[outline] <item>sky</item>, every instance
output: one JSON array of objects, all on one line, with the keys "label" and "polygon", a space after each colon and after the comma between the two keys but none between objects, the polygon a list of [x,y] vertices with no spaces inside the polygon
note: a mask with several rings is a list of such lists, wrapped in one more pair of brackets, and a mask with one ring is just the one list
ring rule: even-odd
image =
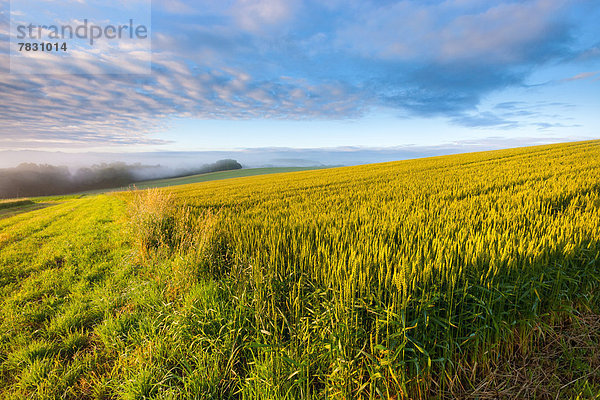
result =
[{"label": "sky", "polygon": [[[502,0],[393,1],[389,0],[189,0],[123,0],[108,6],[96,0],[0,0],[0,151],[88,153],[228,152],[239,151],[321,149],[318,163],[327,163],[330,152],[352,150],[387,153],[400,149],[446,149],[450,152],[600,138],[600,3],[595,0]],[[102,27],[134,21],[147,29],[148,38],[108,40],[100,37],[93,45],[86,40],[66,40],[70,48],[65,52],[19,53],[15,28],[20,24],[81,24],[85,19]]]}]

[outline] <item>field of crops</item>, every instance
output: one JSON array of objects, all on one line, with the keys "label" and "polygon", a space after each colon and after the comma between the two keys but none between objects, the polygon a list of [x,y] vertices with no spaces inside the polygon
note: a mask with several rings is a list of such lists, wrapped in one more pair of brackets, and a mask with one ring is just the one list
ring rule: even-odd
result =
[{"label": "field of crops", "polygon": [[[600,392],[599,325],[600,287],[600,142],[593,141],[265,176],[232,179],[137,192],[68,199],[57,205],[0,220],[0,395],[9,398],[214,398],[258,399],[385,398],[596,398]],[[530,365],[522,375],[515,367],[535,359],[545,370]],[[553,345],[560,350],[544,358]]]}]

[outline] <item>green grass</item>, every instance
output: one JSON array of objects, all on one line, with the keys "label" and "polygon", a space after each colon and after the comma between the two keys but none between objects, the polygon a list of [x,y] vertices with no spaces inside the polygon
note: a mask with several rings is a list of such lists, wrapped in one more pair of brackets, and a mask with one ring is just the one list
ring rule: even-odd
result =
[{"label": "green grass", "polygon": [[0,201],[0,210],[6,209],[8,208],[12,208],[29,205],[33,204],[32,200],[26,199],[12,199],[10,200],[4,200]]},{"label": "green grass", "polygon": [[263,175],[282,173],[313,170],[327,168],[325,167],[269,167],[267,168],[255,168],[216,172],[189,176],[185,177],[146,181],[144,181],[134,184],[138,189],[157,188],[203,182],[217,180]]},{"label": "green grass", "polygon": [[99,193],[104,193],[110,191],[120,191],[127,190],[135,186],[138,189],[159,188],[182,185],[211,181],[253,176],[274,174],[292,172],[314,170],[328,168],[330,167],[268,167],[266,168],[254,168],[225,171],[221,171],[181,177],[143,181],[137,182],[127,187],[89,191],[85,192],[90,194]]},{"label": "green grass", "polygon": [[0,202],[0,219],[31,211],[36,210],[50,206],[56,203],[52,202],[45,202],[37,201],[30,199],[20,199],[16,200],[6,200]]},{"label": "green grass", "polygon": [[[161,190],[53,197],[54,206],[0,219],[0,399],[183,399],[478,398],[595,399],[600,393],[599,231],[598,142],[589,142],[315,171],[306,171],[188,184]],[[461,271],[447,270],[437,275],[427,270],[452,259],[441,256],[429,262],[426,250],[434,247],[462,258]],[[403,259],[414,260],[410,271],[397,268]],[[477,250],[476,265],[466,261]],[[514,249],[504,260],[505,249]]]}]

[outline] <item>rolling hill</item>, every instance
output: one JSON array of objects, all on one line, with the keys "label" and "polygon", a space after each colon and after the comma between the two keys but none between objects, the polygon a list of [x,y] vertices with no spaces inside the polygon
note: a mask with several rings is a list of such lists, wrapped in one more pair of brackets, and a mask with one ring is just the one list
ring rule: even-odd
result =
[{"label": "rolling hill", "polygon": [[169,188],[69,197],[52,206],[0,219],[0,395],[7,398],[232,398],[236,399],[407,398],[591,398],[600,394],[600,310],[600,140],[357,166],[246,177],[196,183],[182,179]]}]

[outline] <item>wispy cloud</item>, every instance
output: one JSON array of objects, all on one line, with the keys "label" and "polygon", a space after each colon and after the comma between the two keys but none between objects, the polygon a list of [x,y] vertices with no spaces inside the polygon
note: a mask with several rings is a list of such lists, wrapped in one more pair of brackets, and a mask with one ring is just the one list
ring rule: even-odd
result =
[{"label": "wispy cloud", "polygon": [[573,128],[581,126],[575,123],[561,113],[556,115],[556,110],[564,111],[575,107],[571,104],[556,102],[546,102],[528,103],[520,101],[511,101],[496,104],[488,109],[483,109],[477,108],[474,110],[458,113],[451,121],[455,124],[473,128],[483,128],[503,130],[508,130],[516,128],[533,128],[539,130],[548,130],[554,128]]},{"label": "wispy cloud", "polygon": [[299,6],[299,2],[295,0],[237,0],[231,9],[231,13],[235,18],[238,25],[243,29],[256,33],[260,33],[269,32],[270,28],[275,27],[280,27],[285,24],[288,24],[290,20],[294,15],[296,10]]},{"label": "wispy cloud", "polygon": [[594,77],[600,74],[600,71],[594,71],[592,72],[586,72],[580,73],[568,78],[564,79],[564,81],[575,81],[582,80]]}]

